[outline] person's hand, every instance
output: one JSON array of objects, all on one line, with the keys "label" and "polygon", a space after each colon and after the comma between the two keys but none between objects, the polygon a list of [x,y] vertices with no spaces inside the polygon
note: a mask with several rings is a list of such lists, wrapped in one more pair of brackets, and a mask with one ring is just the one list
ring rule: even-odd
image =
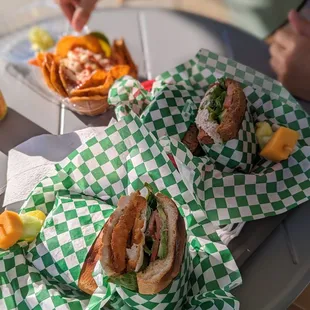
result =
[{"label": "person's hand", "polygon": [[295,11],[291,11],[289,14],[290,27],[286,27],[277,31],[273,37],[269,50],[271,55],[270,64],[277,75],[278,80],[294,95],[305,100],[310,100],[310,22]]},{"label": "person's hand", "polygon": [[55,0],[57,4],[58,3],[64,14],[68,19],[72,26],[77,32],[81,31],[88,21],[89,18],[91,14],[95,7],[96,3],[99,0]]}]

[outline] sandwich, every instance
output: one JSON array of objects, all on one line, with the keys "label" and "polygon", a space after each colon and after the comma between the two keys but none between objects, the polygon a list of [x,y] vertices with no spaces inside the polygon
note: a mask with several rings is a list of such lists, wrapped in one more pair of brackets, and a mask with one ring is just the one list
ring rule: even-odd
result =
[{"label": "sandwich", "polygon": [[236,138],[244,118],[247,104],[245,95],[239,83],[229,78],[221,78],[211,85],[209,89],[206,93],[200,105],[195,122],[199,132],[198,133],[197,140],[202,144],[211,144],[215,143],[220,144]]},{"label": "sandwich", "polygon": [[143,294],[156,294],[168,286],[179,273],[182,264],[186,240],[186,231],[183,217],[179,213],[176,204],[168,197],[160,193],[155,195],[147,184],[148,194],[145,199],[139,192],[135,192],[128,196],[121,197],[116,208],[104,226],[90,250],[82,268],[78,285],[81,290],[89,294],[93,293],[97,287],[92,275],[96,263],[100,260],[104,272],[108,277],[108,281]]}]

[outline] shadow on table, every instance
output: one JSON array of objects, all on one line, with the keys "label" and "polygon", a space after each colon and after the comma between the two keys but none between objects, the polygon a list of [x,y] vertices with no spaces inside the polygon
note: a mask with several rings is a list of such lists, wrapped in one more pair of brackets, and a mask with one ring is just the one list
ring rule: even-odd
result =
[{"label": "shadow on table", "polygon": [[[0,151],[7,155],[9,150],[13,148],[19,144],[35,136],[48,133],[45,129],[37,125],[14,110],[8,107],[8,112],[6,118],[0,122]],[[10,138],[10,132],[12,136]]]},{"label": "shadow on table", "polygon": [[113,106],[110,109],[103,114],[96,116],[92,116],[80,115],[76,113],[73,112],[75,116],[76,117],[87,126],[92,127],[108,126],[108,125],[112,118],[116,118],[116,117]]},{"label": "shadow on table", "polygon": [[28,156],[38,156],[42,157],[51,162],[60,162],[76,149],[81,146],[82,142],[79,136],[75,132],[71,133],[57,136],[48,134],[44,134],[33,138],[17,146],[15,150]]}]

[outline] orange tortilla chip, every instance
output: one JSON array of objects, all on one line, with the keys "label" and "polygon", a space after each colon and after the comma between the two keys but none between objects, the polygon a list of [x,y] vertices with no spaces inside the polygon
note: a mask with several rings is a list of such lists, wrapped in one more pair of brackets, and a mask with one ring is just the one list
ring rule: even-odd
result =
[{"label": "orange tortilla chip", "polygon": [[41,67],[43,65],[45,54],[40,52],[40,54],[39,52],[36,56],[36,58],[28,60],[28,63],[32,65]]},{"label": "orange tortilla chip", "polygon": [[51,82],[51,77],[50,70],[49,70],[47,65],[45,61],[41,68],[42,70],[42,72],[44,79],[45,82],[50,89],[57,92],[57,90],[56,90]]},{"label": "orange tortilla chip", "polygon": [[127,65],[119,65],[112,67],[112,68],[109,72],[114,79],[116,80],[124,76],[129,74],[131,67]]},{"label": "orange tortilla chip", "polygon": [[40,65],[37,59],[38,58],[33,58],[28,60],[28,64],[35,66],[41,67],[40,66]]},{"label": "orange tortilla chip", "polygon": [[78,90],[82,90],[84,89],[91,88],[104,85],[108,79],[108,83],[112,82],[110,81],[112,80],[107,77],[113,78],[115,80],[120,78],[130,73],[130,67],[127,65],[119,65],[112,67],[112,69],[111,70],[107,72],[103,70],[99,69],[94,72],[83,84],[79,86]]},{"label": "orange tortilla chip", "polygon": [[131,68],[129,74],[135,78],[137,78],[137,74],[138,72],[137,67],[133,61],[133,60],[128,50],[124,40],[120,39],[121,40],[114,40],[112,48],[112,57],[117,64],[120,65],[127,65]]},{"label": "orange tortilla chip", "polygon": [[103,85],[108,75],[108,72],[98,69],[81,85],[80,84],[79,89],[83,89]]},{"label": "orange tortilla chip", "polygon": [[59,72],[59,64],[55,59],[52,64],[51,68],[50,77],[51,82],[54,88],[62,97],[67,97],[67,93],[62,83]]},{"label": "orange tortilla chip", "polygon": [[54,60],[54,55],[51,53],[45,53],[43,56],[43,64],[47,66],[48,70],[51,71],[52,64]]},{"label": "orange tortilla chip", "polygon": [[95,53],[99,54],[103,53],[99,40],[96,37],[88,35],[84,35],[86,36],[79,36],[81,37],[73,36],[65,36],[60,39],[57,44],[55,54],[61,57],[61,58],[65,58],[70,50],[72,50],[77,47],[80,47],[91,51]]},{"label": "orange tortilla chip", "polygon": [[108,93],[111,86],[113,85],[114,81],[113,77],[109,74],[108,75],[105,80],[103,85],[100,85],[95,87],[91,87],[83,89],[75,89],[71,91],[70,95],[73,97],[85,97],[102,96],[106,96]]}]

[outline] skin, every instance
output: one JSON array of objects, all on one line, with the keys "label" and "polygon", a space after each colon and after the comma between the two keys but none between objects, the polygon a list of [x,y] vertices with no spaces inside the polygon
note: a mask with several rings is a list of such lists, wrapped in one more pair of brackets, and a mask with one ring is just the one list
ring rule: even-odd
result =
[{"label": "skin", "polygon": [[295,96],[305,100],[310,100],[310,87],[309,83],[310,77],[310,22],[295,11],[291,11],[288,16],[290,25],[277,31],[272,38],[269,50],[271,56],[270,61],[270,65],[277,75],[278,80]]},{"label": "skin", "polygon": [[87,23],[93,10],[95,9],[95,6],[98,0],[55,0],[56,3],[58,3],[65,16],[66,16],[69,21],[74,29],[79,32],[80,32]]}]

